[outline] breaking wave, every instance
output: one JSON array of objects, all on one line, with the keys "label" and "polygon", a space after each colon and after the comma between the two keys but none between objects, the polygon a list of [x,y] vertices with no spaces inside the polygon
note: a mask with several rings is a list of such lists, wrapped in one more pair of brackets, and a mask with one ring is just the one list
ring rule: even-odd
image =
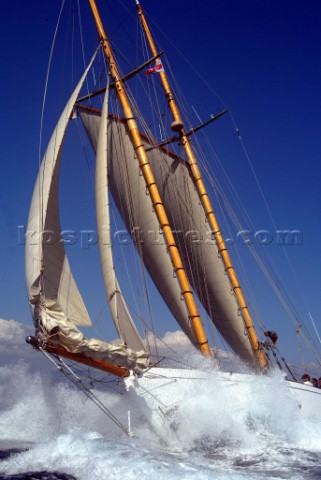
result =
[{"label": "breaking wave", "polygon": [[0,449],[22,449],[0,463],[0,479],[28,472],[60,472],[78,479],[138,479],[150,477],[156,479],[229,479],[234,480],[248,478],[319,478],[321,474],[321,438],[319,421],[303,419],[294,407],[283,385],[281,376],[277,373],[268,387],[261,377],[254,382],[238,385],[238,389],[232,389],[223,384],[215,371],[206,386],[193,384],[193,388],[189,389],[179,407],[172,414],[172,435],[165,435],[155,423],[151,428],[142,419],[142,413],[137,410],[133,398],[111,391],[99,394],[109,408],[124,425],[127,421],[127,411],[132,410],[132,426],[135,436],[129,439],[89,400],[80,392],[63,381],[57,383],[39,374],[31,372],[25,364],[0,367]]}]

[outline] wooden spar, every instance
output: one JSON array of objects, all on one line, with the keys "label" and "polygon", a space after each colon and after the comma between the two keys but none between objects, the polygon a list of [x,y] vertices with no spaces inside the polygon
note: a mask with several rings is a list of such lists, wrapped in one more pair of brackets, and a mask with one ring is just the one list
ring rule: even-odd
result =
[{"label": "wooden spar", "polygon": [[[160,53],[150,59],[139,67],[132,71],[127,74],[121,78],[122,82],[126,82],[127,81],[149,65],[152,62],[158,58],[164,53],[160,51]],[[103,87],[78,99],[77,98],[76,104],[80,103],[84,101],[97,96],[100,95],[106,91],[107,87]],[[115,84],[113,84],[108,87],[111,89],[115,87]]]},{"label": "wooden spar", "polygon": [[[197,190],[210,226],[214,235],[226,271],[234,291],[245,326],[248,332],[250,341],[253,349],[257,356],[261,369],[265,368],[268,362],[265,353],[260,347],[261,345],[240,285],[236,273],[234,269],[214,212],[198,165],[197,160],[192,148],[188,133],[185,131],[182,119],[180,113],[169,84],[165,71],[163,70],[158,72],[168,103],[173,116],[176,127],[179,131],[180,141],[184,149],[190,165],[195,185]],[[138,0],[136,1],[139,16],[153,56],[157,55],[157,50],[147,22],[141,6]]]},{"label": "wooden spar", "polygon": [[62,347],[57,347],[53,345],[47,344],[44,349],[49,353],[52,353],[86,365],[90,367],[94,368],[119,377],[128,377],[130,374],[129,370],[119,366],[111,364],[102,360],[90,358],[84,355],[75,353],[68,352],[67,350]]},{"label": "wooden spar", "polygon": [[120,377],[127,377],[131,374],[128,369],[115,365],[111,364],[105,361],[88,357],[80,353],[73,353],[68,351],[64,348],[60,346],[57,346],[49,342],[44,342],[40,341],[37,337],[32,337],[30,336],[26,338],[26,341],[37,349],[42,349],[51,354],[57,355],[68,359],[77,362],[84,364],[88,366],[105,372]]},{"label": "wooden spar", "polygon": [[210,356],[210,350],[208,342],[195,301],[194,296],[185,271],[178,248],[175,241],[163,203],[149,162],[143,144],[133,112],[129,102],[127,94],[120,76],[112,50],[105,31],[96,5],[95,0],[89,0],[101,43],[115,84],[115,88],[122,106],[126,123],[132,139],[134,149],[140,164],[140,168],[143,174],[159,223],[164,235],[173,266],[175,272],[180,285],[182,295],[185,301],[201,352],[206,356]]},{"label": "wooden spar", "polygon": [[[196,133],[197,131],[218,119],[223,115],[229,111],[227,109],[214,116],[213,116],[208,120],[202,123],[196,127],[192,128],[188,131],[186,132],[186,136],[188,137]],[[148,151],[156,148],[160,148],[171,143],[178,142],[181,140],[181,136],[175,136],[168,139],[145,150]]]}]

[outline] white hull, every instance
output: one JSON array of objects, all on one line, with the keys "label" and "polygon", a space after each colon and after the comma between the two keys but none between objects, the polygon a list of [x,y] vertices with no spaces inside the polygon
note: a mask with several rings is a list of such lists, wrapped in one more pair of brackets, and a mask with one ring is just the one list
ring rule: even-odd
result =
[{"label": "white hull", "polygon": [[[166,419],[171,420],[171,414],[184,402],[193,396],[204,395],[207,391],[215,409],[216,394],[220,394],[222,400],[222,391],[228,401],[243,402],[251,405],[252,393],[256,396],[256,403],[260,403],[260,394],[263,405],[264,400],[263,396],[269,395],[272,415],[274,408],[282,409],[284,413],[288,412],[290,416],[296,413],[305,417],[317,416],[321,408],[321,389],[285,380],[278,374],[274,377],[257,376],[253,374],[249,374],[218,372],[210,372],[193,369],[151,368],[140,378],[132,376],[125,380],[126,387],[129,391],[134,392],[141,404],[142,409],[146,410],[147,405],[151,417],[155,421],[164,423]],[[277,408],[274,400],[278,395],[281,399]],[[233,415],[233,411],[229,411],[227,415]],[[207,388],[210,381],[211,389]]]},{"label": "white hull", "polygon": [[310,417],[315,416],[319,416],[320,409],[321,405],[321,389],[309,386],[294,382],[287,382],[291,393],[298,403],[298,406],[302,412],[303,415]]}]

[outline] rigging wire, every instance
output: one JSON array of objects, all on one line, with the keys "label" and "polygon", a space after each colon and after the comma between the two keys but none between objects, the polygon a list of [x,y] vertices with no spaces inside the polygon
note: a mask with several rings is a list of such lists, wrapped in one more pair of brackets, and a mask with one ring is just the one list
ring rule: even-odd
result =
[{"label": "rigging wire", "polygon": [[46,103],[47,92],[51,67],[52,59],[55,45],[59,27],[62,14],[65,2],[65,0],[63,0],[61,6],[58,18],[56,25],[49,56],[48,64],[45,83],[44,93],[43,97],[41,117],[40,128],[39,151],[38,162],[39,160],[39,168],[40,170],[41,161],[42,137],[43,125],[45,105]]},{"label": "rigging wire", "polygon": [[[85,69],[86,65],[85,50],[83,34],[82,17],[81,15],[80,2],[81,1],[77,0],[78,12],[79,29],[80,33],[81,49],[82,54],[83,66]],[[88,78],[86,77],[85,83],[86,81],[87,94],[89,94],[89,87]]]},{"label": "rigging wire", "polygon": [[[131,93],[130,88],[128,92],[131,99],[132,107],[135,112],[136,117],[139,119],[142,126],[144,132],[151,141],[152,145],[155,141],[153,139],[153,135],[150,129],[142,115]],[[183,196],[179,188],[174,179],[172,181],[173,190],[173,194],[176,201],[177,202],[178,197],[183,198]],[[158,148],[158,160],[163,161],[159,165],[162,170],[162,163],[167,171],[167,167],[165,163],[164,154],[162,150]],[[191,217],[191,212],[190,203],[183,199],[183,203],[185,203],[186,207],[186,215]],[[193,276],[194,274],[191,262],[188,253],[187,260],[189,262],[190,266],[191,275]],[[172,223],[173,231],[177,230],[177,226],[172,218],[173,225]],[[178,236],[177,236],[176,240],[179,245],[181,242]],[[164,180],[167,184],[167,172],[164,177]],[[180,162],[181,161],[178,157],[177,161]],[[148,101],[151,101],[150,97]],[[196,284],[196,281],[193,283]]]},{"label": "rigging wire", "polygon": [[[159,112],[159,106],[157,109],[159,114],[160,110]],[[266,200],[264,196],[263,194],[263,199],[265,199]],[[266,205],[268,209],[268,205],[266,203]],[[155,83],[154,80],[153,78],[153,83]],[[261,192],[262,194],[264,193],[262,192]],[[249,164],[252,165],[251,163]],[[206,82],[205,81],[205,83],[206,83]],[[224,103],[224,102],[223,101],[223,103]],[[234,120],[234,119],[233,118],[233,120]],[[253,167],[254,166],[252,166],[252,167]],[[253,173],[254,173],[254,172],[253,171]]]},{"label": "rigging wire", "polygon": [[[63,0],[60,9],[55,29],[50,51],[48,62],[42,105],[40,125],[39,141],[38,158],[38,168],[40,173],[41,162],[42,160],[42,142],[43,128],[44,116],[47,94],[50,73],[52,60],[58,32],[61,18],[62,14],[64,8],[65,0]],[[43,269],[42,242],[45,240],[42,234],[41,242],[39,242],[39,248],[38,257],[40,261],[41,286],[41,290],[44,295],[44,288],[43,277],[42,273]],[[44,213],[43,208],[39,208],[39,231],[41,235],[44,230]],[[44,180],[44,170],[43,168],[41,183],[41,187],[38,194],[39,196],[38,200],[40,205],[42,205]]]},{"label": "rigging wire", "polygon": [[[272,272],[268,271],[267,267],[263,264],[262,260],[255,251],[253,246],[249,245],[252,254],[263,272],[268,279],[270,284],[290,318],[293,320],[295,325],[297,325],[299,316],[294,306],[286,292],[285,288],[282,287],[284,292],[282,296],[280,289],[281,281],[278,279],[277,270],[267,252],[265,253],[268,257],[268,262],[272,267]],[[209,164],[201,161],[203,168],[215,192],[218,188],[218,182],[213,180],[213,176],[210,172],[211,168]],[[237,199],[237,203],[242,209],[248,219],[250,219],[233,187],[222,164],[219,162],[221,168],[232,187],[232,190]],[[222,190],[219,188],[220,196],[223,198],[225,206],[227,206],[226,210],[233,213],[233,210]],[[242,230],[242,226],[234,212],[230,218],[238,227],[240,232]],[[310,337],[307,342],[307,346],[311,349],[314,342]],[[205,133],[203,131],[203,135],[209,145],[210,143]],[[274,272],[275,280],[270,274]],[[306,331],[306,337],[310,336]],[[215,153],[216,159],[219,160]],[[283,296],[286,295],[286,300]],[[253,165],[251,166],[253,171]],[[275,224],[273,221],[275,228],[276,228]],[[262,324],[260,328],[263,328]],[[249,220],[251,224],[253,223]]]},{"label": "rigging wire", "polygon": [[321,344],[321,339],[319,333],[317,329],[314,321],[312,316],[310,312],[308,312],[311,320],[311,322],[313,326],[319,341]]},{"label": "rigging wire", "polygon": [[[144,123],[139,115],[138,108],[137,109],[136,104],[134,104],[134,108],[136,111],[136,115],[141,119],[141,123]],[[147,125],[145,125],[144,129],[146,133],[147,133],[150,138],[151,134],[152,133],[150,133]],[[193,268],[191,268],[191,271],[193,271]],[[158,108],[158,112],[159,114],[159,110]],[[155,86],[155,83],[154,84]]]},{"label": "rigging wire", "polygon": [[[145,270],[142,264],[143,253],[141,247],[140,230],[137,228],[139,224],[133,204],[132,191],[130,185],[130,174],[127,162],[122,162],[122,158],[130,158],[131,152],[125,144],[121,144],[122,153],[118,163],[123,163],[124,167],[119,171],[123,178],[123,182],[126,187],[125,192],[126,192],[128,209],[129,224],[127,228],[132,237],[132,239],[137,251],[139,259],[135,256],[135,260],[137,259],[136,266],[138,274],[142,281],[140,287],[141,287],[144,300],[144,305],[147,310],[147,316],[151,324],[151,330],[155,330],[153,316],[147,283]],[[120,106],[118,100],[115,102],[116,116],[120,118]],[[117,127],[119,132],[119,136],[121,139],[121,130],[122,126],[118,122]],[[126,205],[121,205],[121,209],[125,209],[122,211],[126,211]],[[137,164],[137,171],[139,168]],[[131,281],[129,275],[129,281]],[[119,197],[121,200],[121,195]],[[136,286],[138,289],[138,284]]]},{"label": "rigging wire", "polygon": [[[158,29],[171,44],[173,47],[184,60],[202,81],[214,94],[225,107],[227,107],[227,105],[208,82],[200,74],[198,70],[193,67],[193,66],[177,47],[170,39],[162,29],[150,19],[148,15],[146,15],[151,23]],[[263,199],[270,216],[275,226],[275,224],[271,212],[271,210],[268,205],[265,197],[254,170],[244,146],[243,140],[240,138],[244,151],[247,157],[252,170],[253,175],[256,180]],[[298,281],[294,271],[293,266],[290,261],[287,252],[284,252],[293,275],[300,290],[302,296],[303,294],[302,289]],[[314,342],[310,337],[309,342],[314,343]],[[121,2],[125,9],[127,7]],[[235,123],[236,131],[239,132],[237,128]],[[234,122],[234,118],[232,116],[233,120]]]},{"label": "rigging wire", "polygon": [[[247,160],[260,193],[266,208],[271,221],[276,231],[277,231],[277,227],[270,207],[269,206],[258,178],[257,176],[252,162],[247,151],[241,135],[238,132],[238,137],[242,147],[245,156]],[[305,304],[307,310],[307,304],[305,296],[303,290],[296,274],[292,263],[286,250],[282,244],[283,252],[288,264],[299,291],[302,299]],[[236,131],[239,132],[234,117],[231,112],[229,112]]]},{"label": "rigging wire", "polygon": [[302,345],[301,342],[300,331],[300,327],[299,324],[296,328],[296,336],[298,347],[299,352],[301,359],[301,363],[304,367],[305,370],[307,370],[307,368],[305,360],[303,353]]},{"label": "rigging wire", "polygon": [[[46,297],[44,278],[43,250],[45,239],[43,234],[44,232],[44,219],[43,190],[45,182],[44,178],[46,167],[46,154],[43,160],[43,166],[42,175],[40,178],[41,172],[41,159],[42,141],[44,117],[47,95],[50,73],[51,75],[51,67],[53,59],[54,50],[55,50],[58,32],[65,4],[65,0],[63,0],[61,5],[55,29],[50,51],[48,62],[45,84],[42,106],[40,127],[39,150],[38,156],[39,172],[39,205],[41,206],[39,209],[39,230],[41,237],[39,244],[39,252],[38,256],[40,263],[39,267],[40,273],[40,302],[45,303],[42,299]],[[43,332],[44,327],[38,322],[38,327]],[[71,29],[74,33],[73,25]],[[70,19],[70,10],[69,12],[69,21]],[[66,53],[66,46],[64,52]],[[53,131],[57,134],[59,132]],[[67,43],[67,36],[66,41]]]},{"label": "rigging wire", "polygon": [[[186,117],[189,124],[191,127],[191,121],[190,123],[188,109],[183,107],[180,103],[184,101],[183,105],[186,103],[178,85],[176,83],[174,75],[171,72],[171,76],[173,77],[176,87],[177,91],[175,94],[175,90],[172,90],[176,99],[177,104],[179,104],[183,118]],[[208,290],[207,281],[203,286],[205,276],[200,273],[197,282],[201,282],[202,286],[202,291],[198,292],[198,295],[202,302],[206,304],[206,298],[209,299],[209,294]],[[204,261],[202,258],[201,260],[195,256],[194,260],[199,264],[200,263],[205,267]],[[208,301],[207,305],[210,307],[207,310],[210,316],[210,317],[215,318],[215,316],[213,317],[213,313],[210,305]],[[214,332],[213,328],[213,324],[214,323],[210,322],[210,331]],[[215,337],[213,334],[213,340],[215,345]],[[196,271],[198,270],[193,268],[192,271]],[[200,218],[202,218],[202,214],[201,216]],[[166,69],[167,71],[167,66]],[[228,226],[227,222],[226,223]]]},{"label": "rigging wire", "polygon": [[39,348],[42,354],[50,360],[63,375],[64,375],[78,388],[116,425],[127,435],[132,437],[133,436],[132,432],[125,427],[96,395],[84,385],[82,381],[64,361],[58,356],[54,357],[59,361],[59,365],[54,359],[53,356],[48,354],[46,351],[41,348]]}]

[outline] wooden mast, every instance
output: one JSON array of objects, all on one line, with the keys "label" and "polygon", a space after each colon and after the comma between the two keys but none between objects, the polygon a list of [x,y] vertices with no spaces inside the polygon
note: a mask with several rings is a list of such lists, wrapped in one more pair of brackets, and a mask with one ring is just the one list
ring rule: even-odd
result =
[{"label": "wooden mast", "polygon": [[115,88],[122,106],[126,123],[131,136],[135,152],[139,161],[140,166],[161,228],[164,234],[168,250],[170,254],[174,270],[180,285],[181,291],[187,307],[201,352],[206,356],[210,356],[210,350],[208,342],[189,282],[169,222],[152,170],[146,154],[138,127],[125,89],[118,70],[111,46],[109,42],[98,11],[95,0],[89,0],[90,6],[93,14],[101,44],[107,60],[115,84]]},{"label": "wooden mast", "polygon": [[[255,328],[239,282],[228,252],[206,189],[197,161],[196,157],[193,151],[190,140],[186,133],[178,107],[170,87],[165,71],[164,70],[157,73],[160,77],[170,109],[174,119],[172,126],[173,130],[178,131],[180,138],[180,143],[182,144],[191,168],[193,179],[201,201],[207,218],[215,238],[225,269],[230,281],[235,294],[244,323],[249,335],[250,342],[254,351],[257,355],[260,366],[263,369],[267,364],[267,359],[264,352],[260,347],[260,342]],[[139,15],[153,56],[157,56],[157,50],[139,0],[136,0]]]}]

